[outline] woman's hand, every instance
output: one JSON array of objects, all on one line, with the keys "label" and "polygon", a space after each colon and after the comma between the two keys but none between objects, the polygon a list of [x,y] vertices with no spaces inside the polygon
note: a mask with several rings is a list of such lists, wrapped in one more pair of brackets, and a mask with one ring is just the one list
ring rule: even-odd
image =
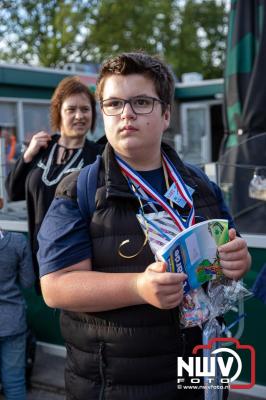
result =
[{"label": "woman's hand", "polygon": [[249,269],[251,264],[251,257],[248,251],[247,245],[244,239],[237,237],[235,229],[229,229],[229,237],[230,241],[223,245],[218,248],[220,259],[220,264],[222,268],[224,274],[229,278],[236,280],[240,279]]},{"label": "woman's hand", "polygon": [[170,309],[174,308],[180,304],[183,298],[183,283],[187,276],[183,273],[178,273],[166,272],[167,263],[163,262],[156,262],[149,265],[143,273],[138,274],[136,285],[138,294],[145,303],[148,303],[160,309]]},{"label": "woman's hand", "polygon": [[38,154],[41,148],[47,148],[48,144],[51,139],[51,137],[48,133],[44,131],[40,131],[33,136],[28,147],[24,153],[23,158],[25,163],[27,163],[31,162],[34,157]]}]

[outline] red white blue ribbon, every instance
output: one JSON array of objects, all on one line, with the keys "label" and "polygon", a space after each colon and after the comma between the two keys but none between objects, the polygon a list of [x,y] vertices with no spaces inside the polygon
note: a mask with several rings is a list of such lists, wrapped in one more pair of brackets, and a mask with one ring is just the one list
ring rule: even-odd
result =
[{"label": "red white blue ribbon", "polygon": [[190,195],[182,178],[172,163],[164,153],[162,153],[162,158],[167,170],[167,172],[176,186],[178,191],[183,198],[189,206],[190,210],[188,218],[185,220],[180,216],[179,212],[171,207],[168,203],[165,197],[158,193],[142,176],[116,154],[116,159],[124,175],[137,187],[139,186],[146,194],[157,202],[171,217],[180,230],[181,231],[185,229],[194,224],[195,214],[192,196]]},{"label": "red white blue ribbon", "polygon": [[162,154],[162,158],[167,171],[169,176],[176,186],[177,190],[181,196],[188,205],[190,208],[190,212],[188,217],[186,221],[186,227],[193,225],[195,222],[195,211],[192,197],[188,190],[187,186],[183,180],[181,176],[171,161],[163,151]]}]

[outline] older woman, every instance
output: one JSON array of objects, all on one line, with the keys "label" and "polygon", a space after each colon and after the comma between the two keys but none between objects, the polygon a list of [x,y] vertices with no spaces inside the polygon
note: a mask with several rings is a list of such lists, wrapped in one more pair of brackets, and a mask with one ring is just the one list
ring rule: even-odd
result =
[{"label": "older woman", "polygon": [[79,170],[84,166],[93,162],[100,151],[100,147],[86,139],[86,134],[89,130],[93,131],[96,117],[96,106],[94,97],[89,90],[78,77],[69,77],[61,81],[55,91],[51,101],[50,113],[52,130],[59,133],[52,136],[43,131],[36,133],[32,138],[25,152],[16,163],[7,178],[6,183],[7,192],[11,201],[26,200],[27,202],[29,233],[35,271],[37,274],[38,266],[36,255],[38,248],[36,237],[40,226],[54,196],[57,185],[68,173]]}]

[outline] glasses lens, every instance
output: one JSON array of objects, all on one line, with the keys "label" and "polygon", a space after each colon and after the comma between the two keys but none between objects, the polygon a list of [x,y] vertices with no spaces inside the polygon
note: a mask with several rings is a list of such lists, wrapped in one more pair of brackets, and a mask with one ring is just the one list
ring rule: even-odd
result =
[{"label": "glasses lens", "polygon": [[154,100],[152,98],[148,97],[136,97],[131,99],[131,104],[134,111],[138,114],[144,114],[152,112]]},{"label": "glasses lens", "polygon": [[124,101],[120,99],[107,99],[102,102],[102,107],[105,114],[108,115],[112,116],[113,115],[118,115],[122,112],[124,103]]},{"label": "glasses lens", "polygon": [[144,96],[138,96],[132,98],[128,100],[120,99],[109,99],[101,101],[103,112],[107,115],[111,116],[120,115],[123,111],[125,104],[129,103],[134,113],[139,114],[150,114],[153,110],[155,100],[159,102],[161,100],[150,97]]}]

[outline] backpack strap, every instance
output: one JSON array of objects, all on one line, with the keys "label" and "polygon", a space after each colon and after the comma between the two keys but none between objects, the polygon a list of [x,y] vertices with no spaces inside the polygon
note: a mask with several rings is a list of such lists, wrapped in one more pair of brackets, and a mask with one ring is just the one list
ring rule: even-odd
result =
[{"label": "backpack strap", "polygon": [[95,196],[97,188],[97,184],[98,176],[101,160],[101,156],[97,154],[97,157],[94,163],[88,165],[81,170],[78,177],[77,184],[77,200],[81,214],[85,221],[90,225],[91,218],[95,210]]}]

